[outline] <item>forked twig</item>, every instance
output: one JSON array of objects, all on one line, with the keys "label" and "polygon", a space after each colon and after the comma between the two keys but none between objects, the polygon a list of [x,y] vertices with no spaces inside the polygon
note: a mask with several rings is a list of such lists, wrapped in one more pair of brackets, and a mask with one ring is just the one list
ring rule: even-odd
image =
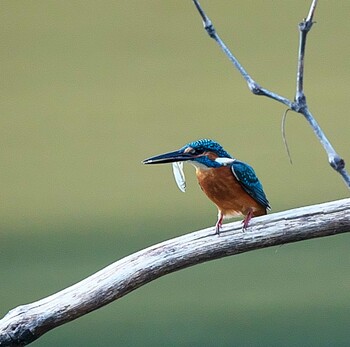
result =
[{"label": "forked twig", "polygon": [[299,41],[296,94],[293,102],[291,100],[262,87],[253,79],[236,58],[221,39],[217,33],[211,21],[197,0],[192,0],[202,18],[204,27],[210,37],[214,39],[245,80],[249,88],[253,94],[265,96],[275,100],[285,105],[290,109],[298,113],[302,114],[309,123],[328,156],[328,160],[333,169],[337,171],[341,175],[350,190],[350,177],[345,168],[345,162],[336,152],[310,111],[307,104],[303,88],[305,48],[307,35],[313,24],[313,17],[317,4],[317,0],[313,0],[307,17],[299,25],[300,36]]}]

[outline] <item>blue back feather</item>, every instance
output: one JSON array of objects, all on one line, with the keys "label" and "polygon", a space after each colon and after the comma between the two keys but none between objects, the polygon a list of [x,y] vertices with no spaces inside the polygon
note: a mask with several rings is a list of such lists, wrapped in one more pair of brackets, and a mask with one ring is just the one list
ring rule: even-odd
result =
[{"label": "blue back feather", "polygon": [[232,172],[239,182],[243,188],[249,195],[263,206],[268,209],[270,209],[270,205],[264,192],[262,185],[256,175],[252,167],[245,163],[237,160],[232,163],[231,168]]}]

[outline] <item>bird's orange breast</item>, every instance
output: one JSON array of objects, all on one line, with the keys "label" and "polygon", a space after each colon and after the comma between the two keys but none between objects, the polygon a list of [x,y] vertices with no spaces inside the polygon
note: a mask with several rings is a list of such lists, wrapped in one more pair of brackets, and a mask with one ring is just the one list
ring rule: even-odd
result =
[{"label": "bird's orange breast", "polygon": [[204,169],[200,168],[196,168],[196,173],[199,184],[204,192],[216,205],[225,217],[231,217],[237,215],[247,215],[248,211],[252,211],[254,216],[258,216],[266,214],[266,209],[249,195],[242,187],[233,174],[230,167],[226,166],[218,168]]}]

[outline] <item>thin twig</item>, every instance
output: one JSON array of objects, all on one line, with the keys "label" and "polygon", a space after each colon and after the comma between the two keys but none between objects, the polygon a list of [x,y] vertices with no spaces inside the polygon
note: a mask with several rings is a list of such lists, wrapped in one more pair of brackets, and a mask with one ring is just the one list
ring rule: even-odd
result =
[{"label": "thin twig", "polygon": [[290,164],[292,164],[292,160],[288,144],[286,136],[286,132],[285,129],[287,113],[291,110],[289,109],[287,109],[284,113],[284,114],[282,118],[281,131],[282,129],[282,136],[285,147],[290,161]]},{"label": "thin twig", "polygon": [[304,72],[304,64],[306,40],[307,34],[311,28],[313,23],[313,18],[317,3],[317,0],[313,0],[307,18],[303,22],[299,24],[300,37],[298,57],[297,80],[297,84],[295,100],[293,101],[269,90],[261,87],[248,73],[228,48],[218,35],[212,23],[197,0],[193,0],[196,7],[202,18],[204,27],[210,37],[214,39],[245,80],[253,94],[265,96],[277,101],[285,105],[290,109],[305,116],[328,156],[328,160],[332,168],[336,170],[341,175],[350,190],[350,177],[345,168],[345,161],[338,155],[315,119],[309,110],[303,88]]},{"label": "thin twig", "polygon": [[306,21],[312,23],[314,14],[315,12],[318,0],[313,0],[313,1],[310,7],[308,15],[306,19]]},{"label": "thin twig", "polygon": [[286,98],[261,87],[253,79],[244,68],[221,39],[217,33],[211,21],[207,15],[206,15],[198,1],[193,0],[195,5],[199,12],[202,18],[204,27],[207,32],[209,36],[215,40],[226,55],[243,77],[246,81],[249,88],[253,94],[258,95],[262,95],[267,96],[280,102],[284,104],[289,108],[292,108],[292,102]]},{"label": "thin twig", "polygon": [[304,74],[304,64],[305,52],[306,40],[308,32],[310,31],[313,24],[313,18],[317,3],[317,0],[313,0],[307,18],[302,21],[299,25],[299,46],[298,57],[297,76],[297,80],[296,93],[295,100],[300,104],[306,106],[306,101],[303,88]]},{"label": "thin twig", "polygon": [[240,221],[224,225],[220,236],[215,235],[214,228],[205,229],[165,241],[130,255],[110,265],[80,282],[57,293],[30,304],[20,306],[10,311],[0,322],[0,347],[10,347],[27,345],[47,332],[112,302],[126,295],[132,291],[160,277],[184,268],[208,261],[249,251],[303,240],[350,232],[350,198],[337,201],[295,209],[260,217],[253,218],[246,232],[242,232]]}]

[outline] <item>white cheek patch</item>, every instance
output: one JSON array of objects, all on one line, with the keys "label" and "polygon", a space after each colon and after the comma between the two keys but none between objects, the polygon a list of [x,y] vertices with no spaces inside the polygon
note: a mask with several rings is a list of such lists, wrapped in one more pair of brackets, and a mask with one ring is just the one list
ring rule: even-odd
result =
[{"label": "white cheek patch", "polygon": [[216,162],[224,166],[227,166],[231,164],[235,161],[235,159],[229,158],[224,158],[226,157],[220,158],[222,157],[219,157],[215,159]]},{"label": "white cheek patch", "polygon": [[172,163],[173,172],[176,183],[179,189],[183,192],[185,192],[186,188],[186,184],[185,177],[183,169],[183,162],[176,162]]}]

